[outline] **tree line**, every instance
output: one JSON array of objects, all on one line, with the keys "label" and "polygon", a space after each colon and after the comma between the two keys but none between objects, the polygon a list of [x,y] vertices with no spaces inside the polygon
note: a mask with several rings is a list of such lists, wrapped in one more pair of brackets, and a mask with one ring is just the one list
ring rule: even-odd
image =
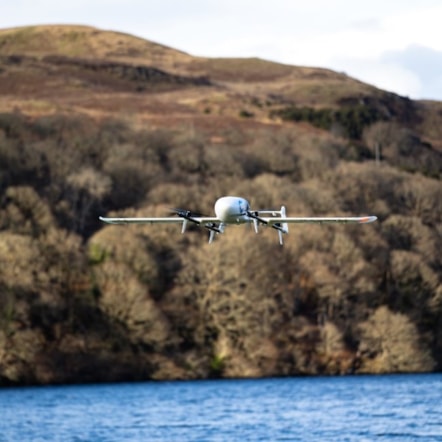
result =
[{"label": "tree line", "polygon": [[[209,132],[183,126],[172,129],[135,128],[120,119],[95,120],[84,115],[53,115],[32,119],[19,113],[0,114],[0,294],[1,298],[0,343],[2,350],[0,383],[67,382],[98,380],[197,378],[215,376],[250,376],[362,372],[429,371],[441,368],[442,293],[441,276],[442,192],[438,154],[415,133],[395,123],[379,121],[366,125],[357,141],[327,132],[307,134],[296,125],[249,130],[239,126],[219,131],[215,140]],[[111,214],[167,216],[168,208],[177,206],[209,214],[217,197],[234,193],[248,198],[255,208],[287,207],[290,215],[316,215],[377,214],[380,222],[369,226],[295,226],[281,249],[272,231],[263,231],[256,237],[244,227],[230,228],[209,247],[205,233],[195,227],[182,236],[176,226],[102,226],[97,216]],[[373,139],[383,143],[381,166],[374,161]]]}]

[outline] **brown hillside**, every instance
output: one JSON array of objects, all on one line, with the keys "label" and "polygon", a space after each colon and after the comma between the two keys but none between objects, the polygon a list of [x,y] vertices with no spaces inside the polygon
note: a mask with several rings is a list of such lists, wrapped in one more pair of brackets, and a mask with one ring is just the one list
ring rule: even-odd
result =
[{"label": "brown hillside", "polygon": [[5,55],[21,54],[40,57],[48,54],[75,57],[112,60],[126,62],[140,62],[149,64],[153,63],[160,68],[171,68],[174,64],[188,62],[191,57],[187,54],[162,45],[126,34],[110,31],[105,31],[85,26],[47,25],[49,26],[38,26],[15,28],[0,30],[0,43],[1,53]]},{"label": "brown hillside", "polygon": [[[22,77],[20,82],[29,100],[31,96],[30,89],[34,83],[36,91],[42,91],[38,83],[46,78],[45,83],[59,96],[60,87],[66,86],[66,93],[90,92],[105,93],[108,80],[104,75],[100,77],[97,69],[95,82],[84,79],[85,73],[78,72],[82,66],[90,72],[91,64],[119,63],[123,66],[131,65],[143,69],[154,67],[170,74],[207,78],[218,86],[217,91],[193,91],[185,101],[191,108],[208,109],[220,113],[232,102],[234,108],[242,107],[258,116],[264,114],[258,109],[262,106],[280,105],[287,102],[317,106],[335,104],[337,100],[349,95],[361,96],[378,93],[375,89],[341,74],[324,69],[289,66],[258,59],[215,59],[194,57],[179,51],[129,35],[80,26],[38,26],[0,30],[0,54],[3,58],[4,88],[9,88],[8,73],[15,79],[22,73],[10,65],[18,60],[10,56],[26,56],[27,63],[25,67],[28,77]],[[78,61],[77,76],[58,67],[57,78],[73,76],[72,81],[65,80],[65,85],[50,83],[50,78],[54,76],[54,56]],[[40,107],[52,108],[51,103],[39,103]],[[131,87],[134,92],[144,88]],[[92,90],[85,90],[88,85]],[[44,86],[46,93],[50,90]]]},{"label": "brown hillside", "polygon": [[[330,70],[285,65],[258,59],[222,59],[197,57],[129,35],[80,26],[34,26],[0,31],[0,385],[161,379],[438,371],[442,370],[442,103],[419,102],[381,90]],[[191,225],[184,236],[177,225],[103,226],[99,215],[164,216],[175,206],[211,215],[215,199],[224,194],[244,195],[255,209],[287,206],[288,216],[377,214],[379,222],[362,226],[293,225],[281,248],[274,231],[263,227],[258,235],[246,226],[228,228],[209,245],[204,230]]]},{"label": "brown hillside", "polygon": [[337,108],[344,102],[366,102],[368,98],[379,111],[388,117],[411,118],[407,123],[419,129],[438,150],[442,148],[439,120],[440,116],[437,105],[427,102],[414,102],[385,92],[341,74],[326,69],[290,66],[258,59],[225,59],[194,57],[183,52],[129,35],[85,26],[60,26],[53,25],[16,28],[0,30],[1,110],[21,109],[29,114],[38,115],[55,112],[85,112],[97,116],[118,112],[126,114],[133,120],[143,121],[147,119],[155,124],[162,124],[170,118],[176,121],[216,116],[227,117],[253,116],[254,121],[269,122],[269,115],[289,106],[317,108]]}]

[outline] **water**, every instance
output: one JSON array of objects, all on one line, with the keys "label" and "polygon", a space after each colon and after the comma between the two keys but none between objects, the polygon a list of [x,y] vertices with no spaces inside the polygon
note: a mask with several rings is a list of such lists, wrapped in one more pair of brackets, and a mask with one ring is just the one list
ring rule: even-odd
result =
[{"label": "water", "polygon": [[208,441],[442,441],[442,374],[412,375],[300,378],[281,379],[148,383],[78,386],[19,388],[0,390],[0,441]]}]

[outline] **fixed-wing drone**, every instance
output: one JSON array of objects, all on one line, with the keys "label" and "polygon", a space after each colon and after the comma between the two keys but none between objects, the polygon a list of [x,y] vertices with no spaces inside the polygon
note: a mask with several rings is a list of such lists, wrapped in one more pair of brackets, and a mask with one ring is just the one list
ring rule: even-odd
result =
[{"label": "fixed-wing drone", "polygon": [[287,217],[285,208],[283,205],[280,210],[251,210],[249,202],[244,198],[232,196],[226,196],[218,199],[214,205],[215,217],[210,217],[202,216],[188,210],[178,209],[172,209],[177,216],[169,217],[150,217],[120,218],[100,217],[101,221],[111,224],[140,224],[145,223],[149,224],[160,223],[182,223],[182,234],[186,231],[187,226],[189,222],[194,224],[203,226],[209,230],[209,244],[213,241],[215,234],[224,233],[226,225],[235,225],[249,223],[253,223],[256,234],[258,232],[260,224],[275,229],[278,233],[280,245],[283,245],[283,234],[288,234],[288,223],[355,223],[364,224],[374,222],[378,218],[375,216],[353,217]]}]

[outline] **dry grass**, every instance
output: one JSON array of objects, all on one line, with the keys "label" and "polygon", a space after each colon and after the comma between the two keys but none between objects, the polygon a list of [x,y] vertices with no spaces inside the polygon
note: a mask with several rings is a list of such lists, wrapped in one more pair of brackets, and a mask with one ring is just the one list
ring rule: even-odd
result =
[{"label": "dry grass", "polygon": [[[51,25],[0,30],[0,56],[22,55],[38,58],[13,64],[4,61],[0,94],[19,96],[25,101],[40,100],[42,91],[55,102],[61,99],[74,111],[79,109],[70,101],[74,95],[80,102],[82,97],[90,97],[95,92],[114,91],[120,88],[131,88],[130,84],[119,82],[103,75],[95,80],[80,69],[69,68],[45,64],[42,59],[49,54],[74,58],[114,61],[131,65],[153,66],[170,73],[194,77],[207,76],[214,84],[210,87],[187,87],[185,105],[191,112],[239,118],[240,113],[245,113],[262,122],[267,122],[270,109],[287,103],[328,105],[349,94],[359,95],[372,93],[374,89],[344,75],[323,69],[291,66],[254,58],[247,59],[207,58],[195,57],[159,44],[121,33],[106,31],[84,26],[64,26]],[[161,93],[161,103],[169,102],[164,108],[166,115],[182,114],[182,100],[183,88],[179,88],[181,95],[173,94],[164,95],[164,90],[153,91],[149,93]],[[141,106],[133,111],[145,113],[144,100],[137,99],[141,92],[134,90],[132,94],[132,109],[137,103]],[[88,105],[82,107],[90,112],[95,105],[98,112],[102,107],[99,100],[89,100]],[[116,93],[113,109],[117,108],[120,100]],[[65,81],[53,82],[54,77]],[[175,106],[176,112],[170,111]]]},{"label": "dry grass", "polygon": [[187,54],[168,47],[123,33],[100,30],[92,27],[84,26],[50,25],[46,26],[38,26],[24,27],[0,30],[0,41],[1,53],[6,55],[17,54],[22,54],[38,56],[53,54],[75,57],[85,57],[137,62],[150,63],[155,62],[156,65],[171,65],[189,60],[191,57]]},{"label": "dry grass", "polygon": [[[319,68],[291,66],[255,58],[244,59],[195,57],[177,50],[127,34],[97,29],[92,27],[52,25],[16,28],[0,30],[0,109],[4,111],[18,110],[33,116],[57,112],[72,113],[81,112],[100,117],[115,113],[140,121],[159,121],[161,125],[192,119],[195,123],[198,119],[204,124],[214,118],[227,118],[242,125],[247,121],[257,125],[280,124],[269,118],[270,112],[291,105],[319,108],[334,108],[343,98],[380,97],[384,92],[341,73]],[[206,86],[187,84],[159,83],[119,76],[118,72],[103,69],[96,71],[81,60],[96,63],[121,63],[123,71],[127,66],[148,68],[152,66],[169,74],[178,75],[188,79],[203,76],[211,80],[211,84]],[[416,127],[436,149],[441,149],[441,104],[436,102],[420,102]],[[76,59],[76,63],[52,63],[45,59],[48,54]],[[310,131],[317,131],[308,125]]]}]

